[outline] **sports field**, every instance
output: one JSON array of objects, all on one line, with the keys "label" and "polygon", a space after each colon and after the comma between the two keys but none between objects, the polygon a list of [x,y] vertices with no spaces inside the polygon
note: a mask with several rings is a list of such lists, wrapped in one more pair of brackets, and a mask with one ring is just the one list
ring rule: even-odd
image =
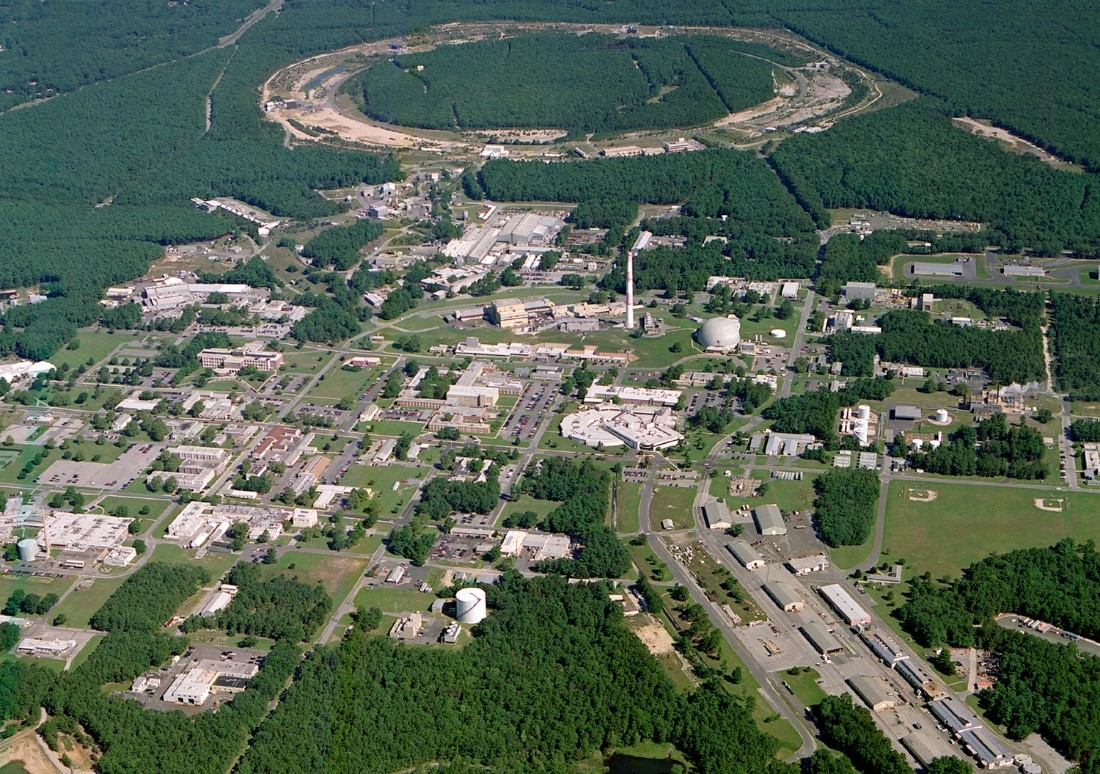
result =
[{"label": "sports field", "polygon": [[[1007,486],[945,483],[931,479],[926,483],[894,481],[889,488],[884,539],[884,561],[904,558],[917,574],[929,571],[935,577],[958,576],[963,568],[993,552],[1003,552],[1018,548],[1048,546],[1067,536],[1079,541],[1100,540],[1100,494]],[[1037,498],[1042,501],[1042,508],[1036,505]]]}]

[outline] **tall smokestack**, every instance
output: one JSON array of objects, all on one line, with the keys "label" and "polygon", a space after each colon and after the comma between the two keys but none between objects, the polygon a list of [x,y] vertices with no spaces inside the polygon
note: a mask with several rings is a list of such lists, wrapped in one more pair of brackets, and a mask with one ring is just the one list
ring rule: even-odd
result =
[{"label": "tall smokestack", "polygon": [[627,287],[626,291],[627,295],[626,306],[626,330],[633,330],[634,326],[634,285],[633,266],[634,252],[629,250],[627,258],[627,268],[626,281]]}]

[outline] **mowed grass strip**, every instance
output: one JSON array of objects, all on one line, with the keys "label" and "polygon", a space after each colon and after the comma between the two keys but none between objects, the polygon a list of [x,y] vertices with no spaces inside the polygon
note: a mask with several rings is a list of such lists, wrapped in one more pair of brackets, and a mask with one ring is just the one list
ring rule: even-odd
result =
[{"label": "mowed grass strip", "polygon": [[[995,552],[1000,553],[1021,548],[1048,546],[1068,536],[1078,541],[1100,540],[1100,494],[999,486],[943,483],[938,479],[920,483],[895,481],[889,487],[884,540],[884,562],[903,558],[916,574],[931,572],[933,577],[958,576],[963,568]],[[1061,511],[1042,510],[1034,504],[1040,498],[1046,500],[1062,500]],[[928,502],[910,499],[919,496],[919,492],[935,492],[935,499]]]}]

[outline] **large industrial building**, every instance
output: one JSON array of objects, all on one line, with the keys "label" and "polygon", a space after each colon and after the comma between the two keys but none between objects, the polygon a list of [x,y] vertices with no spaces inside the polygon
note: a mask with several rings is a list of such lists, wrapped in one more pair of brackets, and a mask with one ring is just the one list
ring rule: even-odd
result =
[{"label": "large industrial building", "polygon": [[783,612],[799,612],[804,609],[805,603],[803,599],[796,589],[789,584],[778,581],[764,583],[763,589]]},{"label": "large industrial building", "polygon": [[836,612],[849,626],[865,626],[870,624],[871,620],[870,616],[840,584],[830,584],[819,588],[819,592]]},{"label": "large industrial building", "polygon": [[253,663],[236,663],[232,661],[201,660],[176,677],[163,696],[165,702],[199,706],[203,704],[214,694],[234,694],[246,689],[249,680],[258,672],[258,666]]},{"label": "large industrial building", "polygon": [[761,536],[781,536],[787,534],[787,528],[780,509],[776,504],[764,504],[753,509],[753,516]]},{"label": "large industrial building", "polygon": [[881,678],[861,676],[855,676],[846,680],[853,690],[867,705],[874,712],[882,712],[894,708],[897,704],[895,697],[889,694]]},{"label": "large industrial building", "polygon": [[702,509],[704,518],[709,529],[716,530],[722,530],[730,528],[733,524],[729,509],[724,502],[717,500],[710,500],[703,504]]},{"label": "large industrial building", "polygon": [[747,541],[741,540],[734,540],[726,547],[742,565],[748,570],[752,571],[764,567],[765,563],[763,556],[752,547]]},{"label": "large industrial building", "polygon": [[800,630],[806,638],[821,655],[827,656],[843,652],[844,648],[838,639],[821,624],[815,621],[803,625]]},{"label": "large industrial building", "polygon": [[676,430],[677,420],[670,409],[641,406],[622,406],[604,403],[567,416],[560,422],[562,435],[590,446],[608,448],[624,446],[637,450],[659,450],[675,446],[683,440],[684,436]]}]

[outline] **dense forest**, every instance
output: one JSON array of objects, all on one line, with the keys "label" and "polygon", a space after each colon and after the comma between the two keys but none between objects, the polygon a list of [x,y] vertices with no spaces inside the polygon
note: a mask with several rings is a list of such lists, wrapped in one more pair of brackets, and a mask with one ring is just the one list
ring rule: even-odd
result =
[{"label": "dense forest", "polygon": [[856,469],[838,469],[827,471],[814,479],[814,489],[817,495],[814,503],[816,527],[823,541],[831,547],[862,544],[868,538],[875,523],[876,509],[879,493],[879,480],[874,470]]},{"label": "dense forest", "polygon": [[870,712],[865,708],[854,704],[850,695],[845,694],[838,696],[827,696],[811,708],[812,714],[826,744],[846,754],[860,771],[878,774],[907,774],[912,771],[904,756],[893,748],[890,741],[878,728]]},{"label": "dense forest", "polygon": [[1000,654],[999,674],[996,686],[979,695],[991,718],[1005,725],[1010,735],[1018,739],[1038,729],[1057,749],[1076,760],[1100,762],[1100,720],[1094,710],[1100,703],[1100,658],[1080,654],[1074,646],[1053,644],[1024,633],[1005,630],[991,622],[992,617],[1005,612],[1036,618],[1090,638],[1100,637],[1100,556],[1091,542],[1080,546],[1068,537],[1050,548],[1026,549],[991,556],[968,567],[962,578],[940,587],[927,576],[912,580],[907,601],[894,614],[921,645],[982,646]]},{"label": "dense forest", "polygon": [[379,221],[364,219],[347,226],[328,228],[305,244],[302,251],[302,255],[313,260],[314,265],[324,267],[331,266],[337,271],[344,271],[351,268],[357,261],[360,249],[373,240],[382,235],[383,227]]},{"label": "dense forest", "polygon": [[[640,252],[634,269],[637,289],[704,289],[709,275],[746,276],[757,278],[809,277],[813,269],[819,243],[811,220],[761,158],[726,148],[642,158],[612,158],[552,164],[491,160],[480,171],[477,179],[488,197],[501,201],[543,200],[581,203],[587,213],[606,213],[608,220],[592,220],[589,224],[624,230],[636,212],[636,206],[626,212],[618,203],[683,204],[681,217],[646,221],[645,226],[658,235],[677,233],[689,237],[687,250],[661,248]],[[601,287],[622,290],[625,286],[625,263],[602,279]],[[707,235],[720,237],[704,245]]]},{"label": "dense forest", "polygon": [[618,39],[610,36],[541,33],[441,47],[431,51],[376,61],[349,83],[367,116],[391,123],[431,129],[486,129],[507,127],[558,128],[580,133],[697,126],[769,99],[773,93],[772,64],[761,59],[740,55],[736,47],[719,38]]},{"label": "dense forest", "polygon": [[771,429],[777,432],[790,433],[809,433],[831,445],[837,440],[836,426],[838,409],[853,406],[861,400],[883,400],[893,392],[894,385],[887,379],[855,379],[838,391],[821,390],[780,398],[763,410],[762,416],[771,421]]},{"label": "dense forest", "polygon": [[538,566],[541,571],[585,578],[621,578],[630,568],[630,560],[625,548],[612,530],[605,525],[610,499],[611,475],[586,459],[572,460],[550,456],[542,460],[534,467],[527,470],[521,482],[521,491],[537,499],[562,502],[543,519],[539,526],[547,531],[567,533],[576,537],[583,546],[576,558],[544,561]]},{"label": "dense forest", "polygon": [[1100,368],[1096,367],[1100,360],[1100,304],[1091,297],[1051,292],[1051,313],[1050,344],[1054,358],[1054,375],[1057,389],[1091,400],[1100,395]]},{"label": "dense forest", "polygon": [[597,751],[649,739],[675,742],[702,774],[729,772],[792,772],[792,767],[774,761],[775,742],[757,731],[746,707],[729,697],[718,683],[708,681],[691,696],[678,694],[644,646],[623,624],[620,609],[607,599],[608,587],[602,583],[571,585],[556,576],[528,580],[508,572],[498,586],[488,587],[490,616],[477,627],[473,641],[458,651],[407,647],[353,628],[342,644],[316,649],[301,665],[296,680],[269,722],[260,729],[236,770],[242,774],[280,771],[391,772],[434,761],[496,771],[563,771]]},{"label": "dense forest", "polygon": [[930,319],[926,313],[912,310],[896,310],[885,313],[877,322],[883,333],[874,335],[846,332],[835,333],[829,340],[830,359],[844,363],[844,373],[851,375],[871,375],[875,352],[884,361],[938,368],[982,368],[998,384],[1025,383],[1045,380],[1045,372],[1041,332],[1037,320],[1032,318],[1024,329],[994,331],[983,328],[959,326],[946,321]]},{"label": "dense forest", "polygon": [[861,238],[854,234],[838,234],[832,237],[825,246],[815,279],[816,290],[825,295],[835,295],[843,284],[854,281],[882,283],[883,276],[878,267],[886,264],[891,256],[904,252],[907,247],[907,238],[905,234],[895,231],[878,231]]},{"label": "dense forest", "polygon": [[943,218],[981,221],[985,243],[1016,250],[1028,248],[1044,255],[1055,255],[1065,248],[1085,256],[1100,255],[1100,182],[1092,176],[1057,170],[1034,158],[1011,153],[982,138],[975,137],[958,128],[929,101],[920,100],[846,119],[820,135],[801,134],[784,141],[770,158],[782,178],[822,227],[829,222],[826,208],[865,207],[913,217]]},{"label": "dense forest", "polygon": [[964,425],[953,432],[947,442],[927,451],[911,451],[908,456],[909,463],[915,468],[942,475],[1001,477],[1017,479],[1044,479],[1050,471],[1043,461],[1045,447],[1041,433],[1033,427],[1009,427],[1003,413],[997,413],[973,427]]}]

